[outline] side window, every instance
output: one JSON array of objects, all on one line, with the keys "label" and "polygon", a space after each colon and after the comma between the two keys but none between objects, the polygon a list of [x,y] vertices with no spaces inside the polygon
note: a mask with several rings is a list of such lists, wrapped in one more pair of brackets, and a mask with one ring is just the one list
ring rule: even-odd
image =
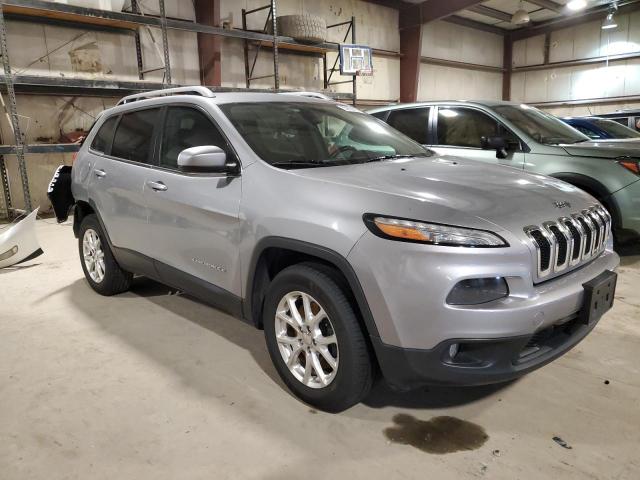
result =
[{"label": "side window", "polygon": [[91,149],[103,153],[108,153],[108,148],[110,147],[111,141],[113,137],[113,131],[118,117],[116,116],[108,119],[101,126],[93,140],[91,145]]},{"label": "side window", "polygon": [[389,114],[387,121],[389,125],[403,133],[417,142],[421,144],[428,144],[427,130],[430,107],[425,108],[413,108],[396,110],[392,110]]},{"label": "side window", "polygon": [[473,109],[440,107],[438,111],[437,132],[438,145],[449,145],[453,146],[481,148],[481,137],[497,136],[499,132],[498,122],[482,112]]},{"label": "side window", "polygon": [[377,112],[371,113],[371,115],[381,120],[384,120],[388,112],[386,111],[379,111],[381,112]]},{"label": "side window", "polygon": [[152,141],[154,125],[160,109],[154,108],[123,114],[117,127],[111,151],[111,155],[116,157],[143,163],[148,163]]},{"label": "side window", "polygon": [[165,119],[159,165],[168,168],[177,168],[177,159],[180,152],[191,147],[210,145],[217,146],[226,151],[228,157],[231,153],[226,141],[219,130],[205,114],[193,108],[187,107],[169,107]]},{"label": "side window", "polygon": [[598,133],[586,127],[580,125],[574,126],[576,125],[572,125],[573,127],[574,128],[578,130],[582,133],[593,139],[597,139],[602,137],[598,134]]}]

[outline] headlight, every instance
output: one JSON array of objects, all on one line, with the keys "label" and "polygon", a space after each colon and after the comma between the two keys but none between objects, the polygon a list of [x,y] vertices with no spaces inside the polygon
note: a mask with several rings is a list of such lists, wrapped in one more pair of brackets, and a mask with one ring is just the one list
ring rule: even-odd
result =
[{"label": "headlight", "polygon": [[488,231],[418,221],[398,218],[393,218],[371,214],[366,214],[362,217],[370,231],[379,237],[396,240],[447,246],[477,247],[484,248],[507,247],[508,243],[498,235]]}]

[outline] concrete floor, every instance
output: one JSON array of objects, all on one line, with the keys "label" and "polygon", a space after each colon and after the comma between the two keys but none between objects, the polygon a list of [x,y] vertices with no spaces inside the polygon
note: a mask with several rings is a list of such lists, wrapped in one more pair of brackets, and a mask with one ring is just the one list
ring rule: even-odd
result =
[{"label": "concrete floor", "polygon": [[[500,387],[457,389],[433,388],[408,394],[396,394],[379,385],[365,403],[336,416],[314,411],[291,396],[278,379],[266,352],[262,332],[145,279],[137,280],[132,292],[108,299],[93,293],[84,280],[70,226],[38,221],[38,232],[45,254],[24,267],[0,271],[0,479],[201,479],[246,478],[259,479],[300,478],[505,478],[640,479],[640,255],[624,258],[615,307],[588,338],[562,359],[516,382]],[[439,433],[439,441],[471,449],[441,455],[388,439],[403,438],[402,426],[415,430],[433,418],[444,416],[465,420],[438,419],[434,422],[455,427]],[[572,449],[563,448],[552,439],[560,436]]]}]

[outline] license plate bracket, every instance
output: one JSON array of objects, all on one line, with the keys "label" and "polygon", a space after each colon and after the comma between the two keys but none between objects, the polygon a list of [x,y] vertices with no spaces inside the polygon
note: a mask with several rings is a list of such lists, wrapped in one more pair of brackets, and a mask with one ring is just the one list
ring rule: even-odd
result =
[{"label": "license plate bracket", "polygon": [[582,323],[588,325],[597,321],[613,306],[614,299],[617,282],[617,273],[607,270],[588,282],[583,284],[584,292],[584,296],[583,305],[579,317]]}]

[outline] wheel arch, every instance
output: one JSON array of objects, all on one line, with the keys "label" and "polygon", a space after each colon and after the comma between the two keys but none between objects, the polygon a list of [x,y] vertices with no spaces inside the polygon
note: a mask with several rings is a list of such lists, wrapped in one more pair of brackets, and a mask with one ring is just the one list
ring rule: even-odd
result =
[{"label": "wheel arch", "polygon": [[621,226],[621,215],[619,207],[608,188],[598,180],[589,176],[572,172],[558,172],[550,175],[553,177],[571,184],[583,190],[593,196],[605,206],[612,216],[614,228]]},{"label": "wheel arch", "polygon": [[248,322],[253,324],[258,328],[262,328],[261,313],[266,291],[271,281],[279,271],[293,264],[313,262],[334,270],[340,275],[341,279],[352,298],[353,306],[362,322],[365,335],[379,337],[372,314],[360,283],[353,269],[345,257],[334,251],[322,246],[303,241],[281,237],[266,237],[259,241],[255,248],[249,267],[243,304],[243,315]]},{"label": "wheel arch", "polygon": [[93,207],[90,203],[80,200],[75,203],[74,210],[73,230],[75,238],[78,238],[79,234],[80,226],[84,218],[88,215],[97,213]]}]

